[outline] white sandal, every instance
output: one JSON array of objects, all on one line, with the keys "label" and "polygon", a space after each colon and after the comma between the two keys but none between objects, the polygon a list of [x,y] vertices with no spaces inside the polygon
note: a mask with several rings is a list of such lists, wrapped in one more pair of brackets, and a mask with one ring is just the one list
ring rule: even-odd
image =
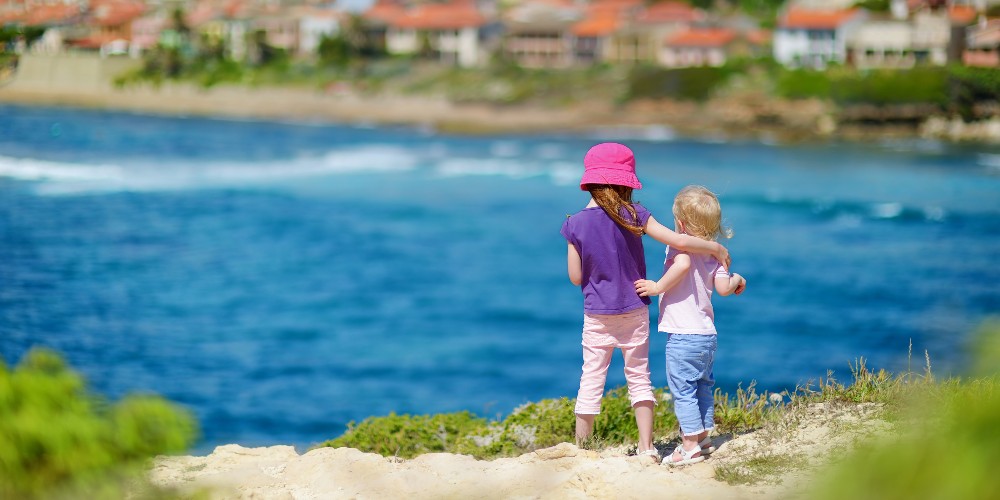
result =
[{"label": "white sandal", "polygon": [[710,438],[707,437],[698,443],[701,448],[701,453],[704,457],[704,455],[708,455],[712,453],[717,449],[712,443]]},{"label": "white sandal", "polygon": [[673,459],[674,455],[672,453],[670,456],[665,462],[670,466],[682,466],[697,463],[705,460],[700,447],[696,447],[695,449],[689,451],[684,449],[682,444],[679,444],[674,451],[679,451],[679,453],[681,460],[678,461]]},{"label": "white sandal", "polygon": [[637,451],[635,456],[641,456],[643,457],[648,456],[653,458],[656,463],[661,463],[662,458],[657,449],[655,447],[650,449],[642,451]]}]

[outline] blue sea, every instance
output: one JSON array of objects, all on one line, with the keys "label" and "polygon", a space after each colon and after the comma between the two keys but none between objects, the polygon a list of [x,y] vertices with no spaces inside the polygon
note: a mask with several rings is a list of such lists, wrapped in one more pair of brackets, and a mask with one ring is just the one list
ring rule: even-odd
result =
[{"label": "blue sea", "polygon": [[[219,444],[308,446],[342,434],[349,422],[391,413],[426,414],[467,410],[488,418],[502,417],[527,401],[575,396],[581,368],[582,294],[567,280],[562,221],[589,201],[577,185],[585,152],[598,141],[619,140],[634,149],[643,186],[636,198],[668,225],[673,195],[687,183],[703,184],[718,193],[734,238],[727,240],[735,270],[748,277],[747,293],[715,300],[720,343],[715,376],[726,392],[754,382],[759,390],[786,391],[832,374],[849,382],[849,364],[863,356],[871,368],[923,370],[926,350],[936,375],[962,375],[973,331],[1000,308],[1000,149],[912,140],[784,146],[753,141],[687,140],[662,129],[604,128],[585,134],[454,136],[417,128],[169,117],[38,107],[0,106],[0,355],[12,366],[33,346],[58,350],[97,392],[115,399],[129,393],[158,393],[190,409],[201,424],[201,437],[193,452],[204,452]],[[653,333],[651,361],[655,386],[664,386],[664,335]],[[658,278],[665,248],[649,238],[645,246],[650,278]],[[610,370],[608,387],[624,385],[620,358]]]}]

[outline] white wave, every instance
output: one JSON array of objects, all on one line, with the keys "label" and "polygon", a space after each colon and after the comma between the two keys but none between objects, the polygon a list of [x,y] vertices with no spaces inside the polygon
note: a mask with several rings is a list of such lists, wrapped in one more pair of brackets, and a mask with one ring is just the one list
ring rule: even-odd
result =
[{"label": "white wave", "polygon": [[812,209],[813,213],[818,214],[827,212],[831,210],[835,207],[835,201],[831,199],[814,199],[812,205]]},{"label": "white wave", "polygon": [[924,210],[925,219],[929,221],[935,222],[939,222],[944,220],[946,216],[946,211],[941,207],[933,206],[931,207],[926,207]]},{"label": "white wave", "polygon": [[608,140],[644,140],[656,142],[662,142],[676,140],[676,132],[670,127],[663,125],[649,125],[647,126],[624,126],[602,127],[593,130],[592,137]]},{"label": "white wave", "polygon": [[884,148],[892,151],[908,153],[943,153],[946,149],[946,144],[942,141],[931,139],[888,139],[880,141],[880,145]]},{"label": "white wave", "polygon": [[877,204],[871,207],[871,215],[876,218],[889,219],[897,217],[903,213],[903,205],[899,203],[880,203],[882,204]]},{"label": "white wave", "polygon": [[833,224],[838,227],[850,229],[851,228],[856,228],[861,226],[863,221],[861,217],[855,214],[840,214],[833,220]]},{"label": "white wave", "polygon": [[0,176],[37,183],[37,192],[44,194],[63,194],[91,192],[174,190],[190,188],[256,184],[349,173],[379,173],[409,170],[416,167],[417,161],[409,151],[398,147],[377,145],[352,149],[331,151],[322,156],[265,162],[156,163],[139,163],[127,165],[74,163],[0,156]]},{"label": "white wave", "polygon": [[978,161],[979,165],[987,167],[992,170],[996,171],[1000,171],[1000,154],[983,153],[978,155]]},{"label": "white wave", "polygon": [[534,151],[535,156],[540,159],[544,159],[551,160],[565,157],[565,145],[556,143],[546,143],[537,146]]},{"label": "white wave", "polygon": [[126,176],[118,165],[86,165],[39,160],[28,158],[14,158],[0,156],[0,176],[29,181],[44,182],[102,180],[110,182],[117,182],[123,180]]},{"label": "white wave", "polygon": [[573,185],[579,183],[583,170],[582,166],[572,163],[567,162],[563,163],[557,163],[553,165],[549,171],[549,176],[553,184],[560,186]]},{"label": "white wave", "polygon": [[490,152],[492,156],[499,157],[514,157],[520,155],[522,151],[522,147],[519,143],[512,141],[499,141],[491,144],[490,147]]},{"label": "white wave", "polygon": [[470,176],[502,176],[510,178],[519,179],[541,175],[545,173],[544,169],[537,165],[533,165],[520,160],[468,158],[455,158],[441,161],[434,167],[434,171],[439,175],[447,177]]}]

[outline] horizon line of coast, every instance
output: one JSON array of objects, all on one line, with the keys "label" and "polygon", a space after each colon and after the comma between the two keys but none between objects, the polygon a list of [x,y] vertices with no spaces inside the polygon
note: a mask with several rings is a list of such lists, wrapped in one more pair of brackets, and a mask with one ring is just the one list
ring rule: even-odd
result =
[{"label": "horizon line of coast", "polygon": [[46,85],[19,83],[16,79],[0,87],[0,103],[15,105],[69,107],[170,116],[197,116],[209,118],[237,118],[270,121],[300,121],[355,125],[430,127],[433,131],[462,135],[476,135],[549,132],[556,133],[605,133],[610,130],[655,140],[668,140],[676,137],[717,140],[753,140],[775,144],[837,141],[868,142],[886,139],[922,139],[1000,144],[1000,117],[973,123],[933,115],[920,125],[858,122],[838,124],[832,105],[815,100],[798,101],[762,100],[749,96],[714,99],[705,103],[664,100],[631,102],[626,104],[592,103],[554,108],[528,105],[496,105],[480,103],[456,103],[440,97],[396,94],[364,95],[345,90],[324,91],[300,87],[253,87],[226,85],[204,88],[192,83],[135,84],[120,89],[109,84],[74,87],[70,84]]}]

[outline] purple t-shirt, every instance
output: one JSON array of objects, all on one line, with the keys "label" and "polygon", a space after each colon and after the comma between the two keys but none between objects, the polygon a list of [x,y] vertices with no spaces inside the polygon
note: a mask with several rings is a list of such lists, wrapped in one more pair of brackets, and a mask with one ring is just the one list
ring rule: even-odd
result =
[{"label": "purple t-shirt", "polygon": [[[646,278],[646,271],[642,239],[616,224],[600,207],[586,208],[566,219],[560,232],[576,249],[581,256],[583,273],[581,287],[584,297],[584,312],[591,314],[620,314],[650,304],[650,298],[637,295],[633,281]],[[639,204],[633,204],[637,214],[639,226],[644,226],[651,213]],[[623,212],[627,219],[630,214]]]}]

